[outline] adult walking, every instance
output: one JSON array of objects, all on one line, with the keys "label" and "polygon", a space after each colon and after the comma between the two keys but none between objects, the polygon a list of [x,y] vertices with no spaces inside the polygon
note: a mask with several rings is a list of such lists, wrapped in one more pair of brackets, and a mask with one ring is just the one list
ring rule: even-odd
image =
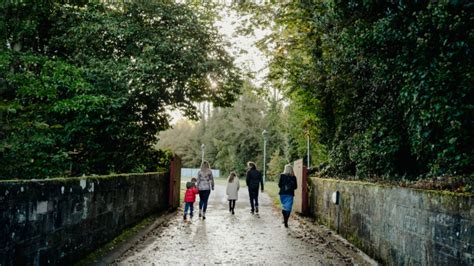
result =
[{"label": "adult walking", "polygon": [[201,165],[200,171],[198,172],[197,179],[197,185],[199,192],[200,201],[199,202],[199,217],[202,217],[203,220],[206,219],[206,213],[208,201],[211,191],[214,190],[214,179],[208,161],[203,161]]},{"label": "adult walking", "polygon": [[278,185],[279,185],[280,190],[279,192],[282,210],[284,225],[288,228],[288,220],[290,216],[293,204],[294,192],[297,188],[297,181],[295,176],[291,164],[285,165],[283,173],[280,176]]},{"label": "adult walking", "polygon": [[258,208],[259,204],[258,203],[259,185],[261,185],[261,189],[262,193],[264,191],[264,187],[262,175],[256,168],[256,166],[254,162],[248,162],[247,164],[249,169],[248,170],[246,174],[246,183],[248,188],[251,207],[251,214],[257,213],[259,212]]}]

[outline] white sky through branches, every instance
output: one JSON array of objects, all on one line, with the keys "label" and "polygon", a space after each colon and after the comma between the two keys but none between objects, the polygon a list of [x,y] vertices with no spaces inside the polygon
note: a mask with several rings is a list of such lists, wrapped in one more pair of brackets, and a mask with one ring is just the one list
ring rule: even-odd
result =
[{"label": "white sky through branches", "polygon": [[[216,21],[215,25],[223,36],[225,41],[229,43],[230,45],[227,50],[235,59],[236,66],[240,68],[244,74],[251,72],[252,76],[251,80],[257,87],[263,85],[264,79],[268,72],[268,59],[256,46],[256,42],[261,39],[266,35],[270,33],[270,30],[255,29],[253,36],[250,36],[237,33],[237,29],[241,25],[244,18],[240,16],[234,11],[229,8],[224,7],[219,14],[221,18],[220,20]],[[178,111],[174,111],[170,113],[172,117],[171,123],[175,124],[178,120],[184,118]]]},{"label": "white sky through branches", "polygon": [[261,86],[264,78],[268,71],[268,60],[265,56],[256,46],[256,42],[261,39],[266,35],[270,33],[270,30],[255,29],[253,37],[237,33],[237,29],[241,24],[243,18],[230,9],[226,8],[221,11],[221,19],[214,24],[219,30],[220,32],[231,45],[231,50],[229,51],[235,58],[235,64],[244,71],[249,70],[256,76],[252,80],[256,86]]}]

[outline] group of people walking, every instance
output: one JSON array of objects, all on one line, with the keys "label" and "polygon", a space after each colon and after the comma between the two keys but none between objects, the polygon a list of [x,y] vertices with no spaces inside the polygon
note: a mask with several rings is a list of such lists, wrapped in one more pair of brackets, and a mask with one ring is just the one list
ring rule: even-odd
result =
[{"label": "group of people walking", "polygon": [[[186,221],[189,210],[189,218],[193,217],[194,202],[196,201],[196,195],[199,194],[199,217],[206,220],[206,214],[208,201],[211,191],[214,190],[214,179],[208,161],[203,161],[196,178],[193,177],[186,185],[185,199],[185,206],[183,218]],[[280,190],[279,193],[282,209],[284,227],[288,227],[288,220],[290,216],[293,204],[294,192],[297,188],[297,182],[291,164],[285,165],[283,173],[280,175],[278,185]],[[251,214],[259,214],[259,203],[258,201],[259,191],[264,192],[264,184],[262,174],[258,171],[254,162],[247,162],[248,169],[246,173],[246,183],[248,188],[251,211],[250,209]],[[233,216],[235,213],[235,205],[238,198],[238,192],[240,188],[239,178],[235,172],[231,172],[227,180],[226,192],[229,205],[229,211]]]}]

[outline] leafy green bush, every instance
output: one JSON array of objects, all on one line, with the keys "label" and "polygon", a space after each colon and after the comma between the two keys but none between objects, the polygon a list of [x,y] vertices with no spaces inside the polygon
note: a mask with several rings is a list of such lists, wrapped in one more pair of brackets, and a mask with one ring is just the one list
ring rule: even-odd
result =
[{"label": "leafy green bush", "polygon": [[[213,101],[217,106],[227,106],[237,97],[241,83],[238,72],[232,64],[232,58],[225,52],[222,40],[205,16],[184,5],[168,1],[158,2],[60,4],[53,1],[7,1],[0,6],[0,148],[0,178],[37,178],[91,174],[154,171],[169,159],[169,154],[154,150],[152,146],[156,141],[156,133],[169,127],[169,116],[166,111],[170,109],[181,110],[186,115],[196,118],[197,112],[193,102],[203,100]],[[209,84],[209,77],[218,85],[211,90]]]},{"label": "leafy green bush", "polygon": [[474,6],[466,2],[444,1],[432,2],[424,1],[413,3],[357,1],[327,1],[312,3],[304,2],[285,3],[270,9],[275,10],[278,31],[273,37],[277,46],[272,52],[273,58],[270,76],[286,94],[300,102],[298,94],[315,100],[304,103],[309,106],[308,116],[317,114],[318,140],[327,147],[331,172],[338,175],[377,176],[387,176],[391,178],[448,175],[468,175],[473,174],[474,112],[472,83],[474,84],[472,15]]}]

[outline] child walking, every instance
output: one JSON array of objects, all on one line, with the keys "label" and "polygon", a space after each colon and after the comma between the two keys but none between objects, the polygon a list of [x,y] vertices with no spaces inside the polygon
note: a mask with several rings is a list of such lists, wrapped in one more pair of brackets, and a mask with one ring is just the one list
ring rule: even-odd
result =
[{"label": "child walking", "polygon": [[236,174],[235,172],[231,172],[228,178],[227,187],[226,191],[227,193],[229,204],[229,212],[231,212],[233,216],[236,213],[234,212],[236,200],[238,199],[238,191],[240,187],[239,179]]},{"label": "child walking", "polygon": [[184,201],[185,201],[185,206],[183,218],[185,221],[187,218],[188,208],[190,211],[190,219],[192,219],[193,215],[194,203],[196,199],[196,194],[200,193],[196,187],[196,183],[197,179],[193,177],[190,182],[186,182],[186,189]]}]

